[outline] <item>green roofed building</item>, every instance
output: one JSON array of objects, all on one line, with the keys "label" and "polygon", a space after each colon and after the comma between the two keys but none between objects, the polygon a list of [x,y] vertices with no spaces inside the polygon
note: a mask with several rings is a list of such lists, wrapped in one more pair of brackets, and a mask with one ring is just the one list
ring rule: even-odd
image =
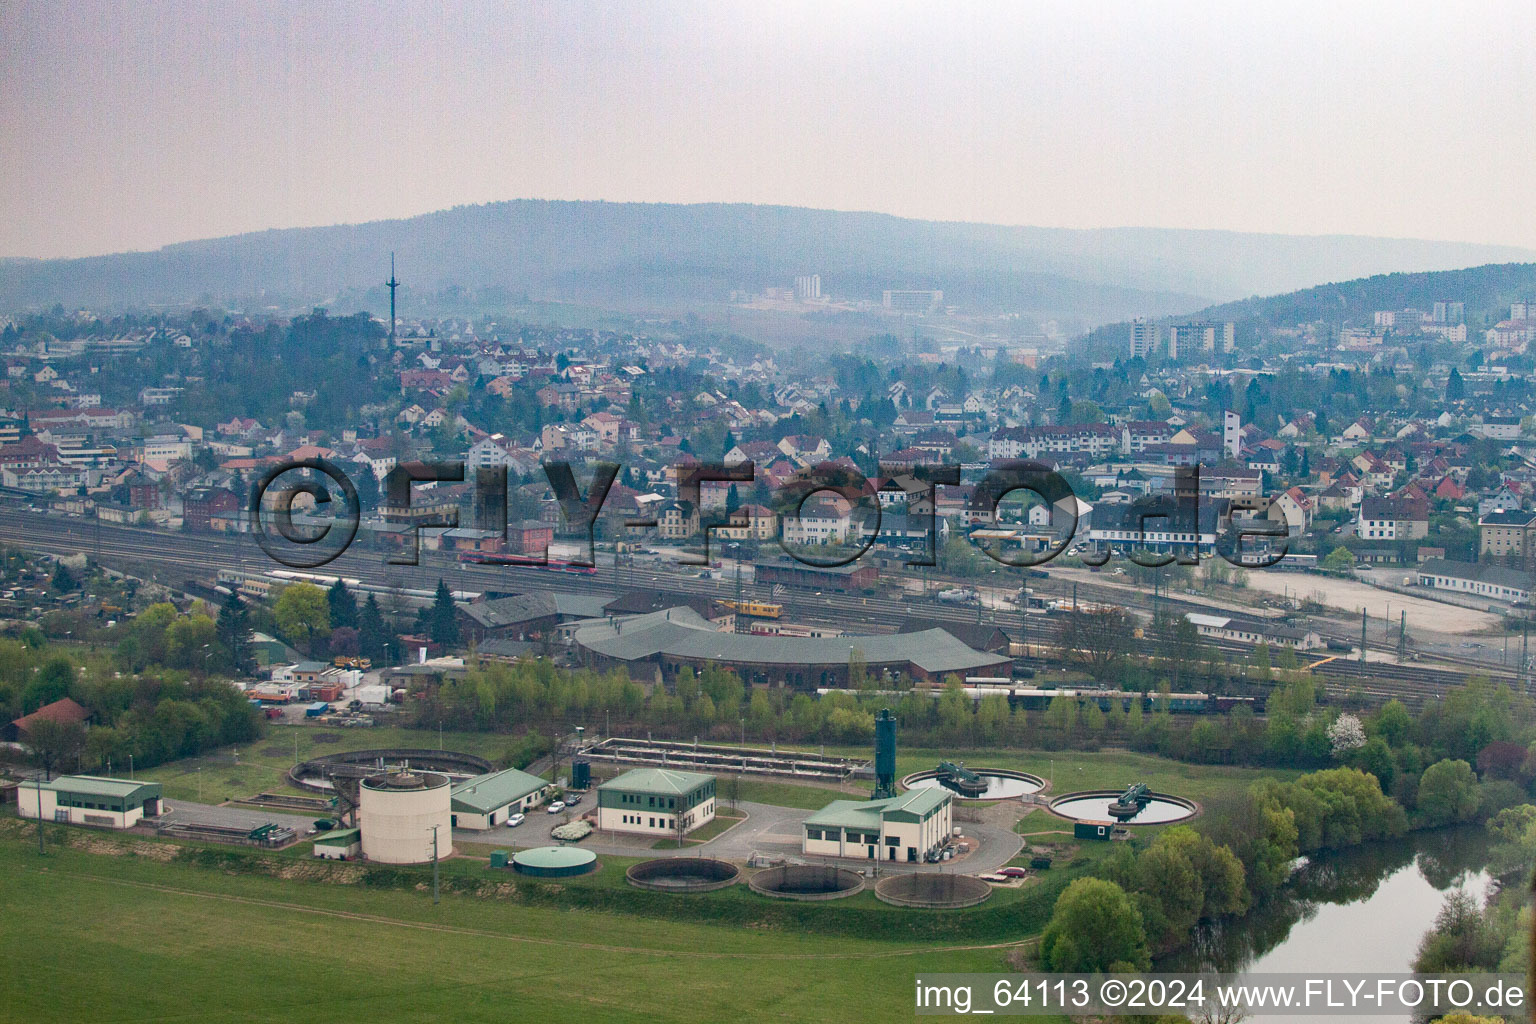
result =
[{"label": "green roofed building", "polygon": [[94,825],[119,829],[132,827],[145,817],[156,817],[161,813],[162,787],[157,783],[82,775],[78,776],[62,776],[47,783],[25,782],[18,789],[18,809],[21,816],[65,823]]},{"label": "green roofed building", "polygon": [[543,779],[517,769],[504,770],[466,780],[453,786],[451,797],[452,827],[484,831],[504,823],[513,814],[525,812],[543,802],[551,785]]},{"label": "green roofed building", "polygon": [[942,848],[952,829],[953,794],[938,787],[913,789],[894,797],[878,800],[841,800],[833,802],[804,821],[803,853],[816,855],[911,862],[918,862]]},{"label": "green roofed building", "polygon": [[324,859],[343,860],[353,859],[361,854],[361,834],[358,828],[332,830],[317,836],[313,841],[313,855]]},{"label": "green roofed building", "polygon": [[598,787],[598,827],[605,830],[658,835],[673,835],[694,830],[714,818],[716,799],[716,779],[708,774],[659,768],[637,768],[629,771]]}]

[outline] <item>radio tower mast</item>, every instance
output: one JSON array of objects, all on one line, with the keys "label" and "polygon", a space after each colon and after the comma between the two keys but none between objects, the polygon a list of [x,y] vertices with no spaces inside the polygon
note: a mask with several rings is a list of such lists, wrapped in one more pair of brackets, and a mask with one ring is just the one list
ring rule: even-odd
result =
[{"label": "radio tower mast", "polygon": [[386,281],[386,285],[389,289],[390,295],[390,318],[389,345],[392,352],[395,347],[396,337],[396,290],[400,284],[395,274],[395,253],[391,252],[391,271],[390,278]]}]

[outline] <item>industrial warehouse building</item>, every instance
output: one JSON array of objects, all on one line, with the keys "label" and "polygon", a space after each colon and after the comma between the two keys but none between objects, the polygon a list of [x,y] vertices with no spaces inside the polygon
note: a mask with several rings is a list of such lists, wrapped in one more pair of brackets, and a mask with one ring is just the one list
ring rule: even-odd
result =
[{"label": "industrial warehouse building", "polygon": [[1317,630],[1297,628],[1269,621],[1236,616],[1214,615],[1190,612],[1184,617],[1193,624],[1200,635],[1254,645],[1264,643],[1273,646],[1284,646],[1304,651],[1320,649],[1324,644]]},{"label": "industrial warehouse building", "polygon": [[542,803],[551,785],[545,780],[514,768],[469,779],[452,786],[451,807],[453,827],[474,830],[487,830],[505,822],[512,814],[524,812]]},{"label": "industrial warehouse building", "polygon": [[915,680],[941,679],[949,674],[1010,675],[1012,662],[1007,655],[974,650],[949,632],[937,628],[898,634],[829,637],[793,637],[722,633],[690,607],[679,607],[637,616],[590,621],[574,628],[574,644],[584,663],[601,670],[622,666],[638,677],[648,663],[664,678],[672,678],[684,667],[697,671],[709,663],[733,670],[746,684],[795,687],[804,690],[847,685],[850,658],[857,654],[872,675],[902,675]]},{"label": "industrial warehouse building", "polygon": [[836,566],[820,566],[807,564],[784,556],[776,560],[761,560],[754,564],[754,578],[757,583],[767,586],[785,586],[836,593],[857,593],[875,586],[878,580],[877,568],[870,564],[852,564]]},{"label": "industrial warehouse building", "polygon": [[952,829],[953,795],[938,787],[912,789],[895,797],[869,801],[846,800],[835,801],[804,821],[803,853],[808,854],[893,861],[918,862],[942,847]]},{"label": "industrial warehouse building", "polygon": [[658,835],[673,835],[697,829],[714,818],[716,799],[716,779],[708,774],[659,768],[641,768],[631,770],[598,787],[598,829]]},{"label": "industrial warehouse building", "polygon": [[527,640],[547,635],[560,623],[601,616],[606,599],[601,596],[555,592],[536,592],[461,604],[456,607],[461,636],[467,643],[476,644],[495,639]]},{"label": "industrial warehouse building", "polygon": [[22,784],[18,790],[18,810],[21,816],[74,824],[94,825],[120,829],[132,827],[144,818],[158,816],[161,809],[162,787],[157,783],[89,776],[62,776],[49,782]]}]

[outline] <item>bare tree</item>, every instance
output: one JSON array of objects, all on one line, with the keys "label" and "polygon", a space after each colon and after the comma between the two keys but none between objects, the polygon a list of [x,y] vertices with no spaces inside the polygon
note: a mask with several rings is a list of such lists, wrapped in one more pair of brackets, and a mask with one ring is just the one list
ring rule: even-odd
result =
[{"label": "bare tree", "polygon": [[1111,608],[1101,610],[1068,612],[1062,621],[1058,635],[1064,657],[1081,665],[1095,678],[1101,679],[1110,677],[1132,648],[1135,621],[1123,609]]},{"label": "bare tree", "polygon": [[51,777],[55,768],[78,760],[85,747],[86,737],[85,727],[80,722],[62,722],[49,719],[44,719],[33,724],[27,733],[27,744],[33,756],[44,772],[45,780]]}]

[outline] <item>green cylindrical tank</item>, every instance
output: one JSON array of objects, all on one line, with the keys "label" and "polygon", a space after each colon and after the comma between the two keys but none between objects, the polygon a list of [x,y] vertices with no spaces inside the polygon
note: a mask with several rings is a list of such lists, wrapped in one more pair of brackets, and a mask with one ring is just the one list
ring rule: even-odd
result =
[{"label": "green cylindrical tank", "polygon": [[572,760],[571,788],[584,791],[591,787],[591,769],[590,762],[583,760]]},{"label": "green cylindrical tank", "polygon": [[561,877],[583,874],[596,869],[596,856],[590,851],[569,847],[558,846],[536,848],[520,851],[512,857],[514,870],[527,875],[541,877]]}]

